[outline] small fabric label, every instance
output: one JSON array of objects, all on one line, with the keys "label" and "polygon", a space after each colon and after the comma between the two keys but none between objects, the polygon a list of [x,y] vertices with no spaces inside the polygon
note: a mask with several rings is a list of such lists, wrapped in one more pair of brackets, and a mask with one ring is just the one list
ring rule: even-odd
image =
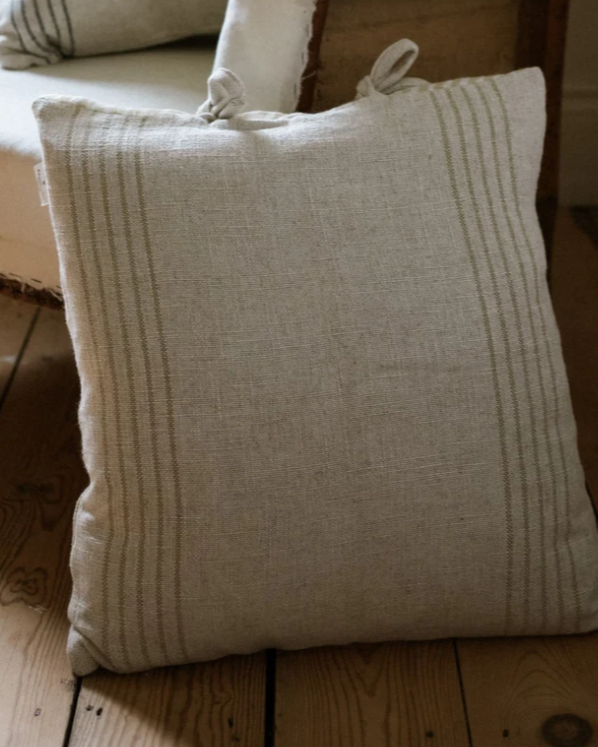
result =
[{"label": "small fabric label", "polygon": [[41,205],[45,206],[49,204],[48,188],[45,169],[43,163],[39,163],[34,166],[34,171],[38,188]]}]

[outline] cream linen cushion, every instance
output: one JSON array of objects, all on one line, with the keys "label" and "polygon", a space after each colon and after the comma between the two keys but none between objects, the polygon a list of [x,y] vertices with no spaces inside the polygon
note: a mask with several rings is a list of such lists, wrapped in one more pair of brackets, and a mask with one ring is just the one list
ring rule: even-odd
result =
[{"label": "cream linen cushion", "polygon": [[82,383],[80,419],[90,484],[76,508],[69,654],[75,673],[86,674],[99,665],[125,672],[276,647],[289,649],[355,641],[589,631],[598,624],[598,546],[594,517],[585,491],[560,344],[545,281],[544,251],[534,204],[545,122],[543,78],[539,70],[407,88],[383,79],[381,67],[360,86],[361,100],[318,115],[244,115],[224,121],[212,115],[107,108],[81,99],[44,98],[36,102],[70,326]]},{"label": "cream linen cushion", "polygon": [[227,0],[0,0],[0,60],[4,68],[17,69],[55,63],[66,57],[79,57],[148,47],[191,36],[216,33],[221,28]]}]

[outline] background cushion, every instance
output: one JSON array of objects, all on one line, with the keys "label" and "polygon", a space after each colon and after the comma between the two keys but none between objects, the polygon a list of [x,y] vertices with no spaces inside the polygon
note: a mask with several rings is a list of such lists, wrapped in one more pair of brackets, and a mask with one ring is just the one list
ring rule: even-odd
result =
[{"label": "background cushion", "polygon": [[0,61],[5,68],[18,69],[58,62],[64,57],[78,57],[117,52],[153,46],[196,35],[217,33],[221,27],[227,0],[179,0],[168,2],[161,0],[49,0],[6,0],[0,6]]},{"label": "background cushion", "polygon": [[89,96],[109,105],[177,109],[193,113],[206,99],[206,84],[214,58],[214,43],[204,41],[188,41],[141,52],[67,61],[60,65],[23,71],[8,71],[0,69],[0,220],[0,276],[24,282],[36,288],[46,288],[60,294],[58,259],[47,206],[41,207],[33,169],[41,159],[41,147],[31,103],[40,96],[52,93],[73,96]]}]

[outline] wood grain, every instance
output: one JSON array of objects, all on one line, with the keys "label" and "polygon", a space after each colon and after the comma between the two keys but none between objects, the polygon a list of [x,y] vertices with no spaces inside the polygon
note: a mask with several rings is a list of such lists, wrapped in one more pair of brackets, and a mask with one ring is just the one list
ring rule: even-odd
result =
[{"label": "wood grain", "polygon": [[467,730],[460,692],[459,680],[452,643],[446,642],[392,643],[316,649],[299,652],[280,652],[277,659],[276,692],[276,747],[379,747],[394,745],[413,747],[462,747],[467,744]]},{"label": "wood grain", "polygon": [[142,745],[146,747],[170,747],[199,744],[203,747],[264,747],[264,704],[265,682],[264,656],[260,654],[249,657],[233,657],[206,664],[162,669],[135,675],[115,675],[104,670],[84,679],[78,702],[70,745],[74,747],[102,747],[106,745]]},{"label": "wood grain", "polygon": [[546,245],[549,262],[557,213],[558,197],[561,112],[562,88],[569,0],[520,0],[515,68],[538,66],[543,70],[546,84],[547,129],[545,139],[542,166],[538,184],[537,205]]},{"label": "wood grain", "polygon": [[[354,98],[356,85],[359,79],[368,74],[377,57],[387,46],[401,38],[410,38],[420,46],[420,56],[410,74],[433,81],[447,80],[453,78],[507,72],[514,68],[518,34],[517,29],[519,5],[517,0],[402,0],[329,0],[328,16],[320,51],[321,68],[315,94],[315,109],[319,111],[344,103]],[[536,5],[543,6],[543,1],[536,0]]]},{"label": "wood grain", "polygon": [[598,247],[591,238],[573,219],[569,212],[562,212],[558,219],[553,257],[552,297],[560,330],[578,430],[580,453],[590,491],[598,508]]},{"label": "wood grain", "polygon": [[35,315],[34,307],[0,296],[0,402],[4,397],[5,389],[12,376],[14,368],[24,343],[31,324]]},{"label": "wood grain", "polygon": [[0,746],[5,747],[35,747],[62,743],[70,715],[75,681],[68,665],[65,653],[67,630],[66,609],[70,586],[68,567],[71,522],[74,503],[87,481],[81,462],[76,410],[78,395],[78,382],[63,314],[56,312],[42,311],[11,387],[0,416],[0,603]]},{"label": "wood grain", "polygon": [[464,641],[458,644],[469,719],[474,747],[527,747],[547,745],[554,747],[595,747],[598,734],[598,633],[587,636]]},{"label": "wood grain", "polygon": [[312,20],[312,33],[308,47],[308,61],[302,76],[300,95],[296,110],[299,112],[311,112],[312,110],[317,82],[317,78],[320,66],[320,49],[324,30],[326,22],[329,0],[316,0],[315,10]]}]

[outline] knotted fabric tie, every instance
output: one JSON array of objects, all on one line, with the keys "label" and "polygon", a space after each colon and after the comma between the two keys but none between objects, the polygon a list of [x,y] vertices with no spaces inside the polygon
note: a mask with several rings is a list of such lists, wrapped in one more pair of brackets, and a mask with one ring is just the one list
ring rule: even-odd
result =
[{"label": "knotted fabric tie", "polygon": [[219,119],[230,119],[240,112],[245,104],[245,88],[239,77],[233,72],[225,68],[219,68],[212,73],[208,80],[208,97],[204,104],[198,109],[198,114],[204,117],[209,122]]},{"label": "knotted fabric tie", "polygon": [[415,43],[407,39],[402,39],[389,47],[379,56],[372,69],[371,73],[360,81],[357,87],[357,99],[377,93],[387,95],[393,93],[399,89],[405,76],[418,56],[419,48]]}]

